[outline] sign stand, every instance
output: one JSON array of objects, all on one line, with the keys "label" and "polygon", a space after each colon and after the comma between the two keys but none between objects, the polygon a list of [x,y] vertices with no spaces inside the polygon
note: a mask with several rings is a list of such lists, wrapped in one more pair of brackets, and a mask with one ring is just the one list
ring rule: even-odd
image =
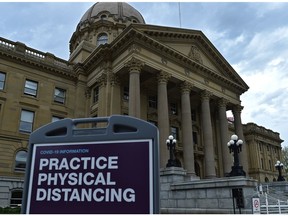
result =
[{"label": "sign stand", "polygon": [[21,213],[33,214],[156,214],[160,213],[159,200],[159,166],[158,129],[154,125],[142,120],[127,116],[114,115],[110,117],[74,119],[65,119],[44,126],[33,132],[30,137],[25,179],[23,201]]}]

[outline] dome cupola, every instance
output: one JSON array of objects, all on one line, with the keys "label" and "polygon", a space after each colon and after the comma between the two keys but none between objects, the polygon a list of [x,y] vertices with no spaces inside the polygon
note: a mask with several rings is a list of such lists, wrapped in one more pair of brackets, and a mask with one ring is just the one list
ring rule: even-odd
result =
[{"label": "dome cupola", "polygon": [[[79,55],[79,49],[84,48],[83,43],[85,44],[86,50],[86,58],[88,53],[91,53],[93,49],[102,44],[111,43],[126,27],[132,23],[136,23],[145,24],[145,21],[141,14],[137,10],[127,3],[121,2],[98,2],[91,6],[85,13],[80,20],[70,40],[70,60],[75,59],[75,55]],[[78,58],[77,62],[79,62],[79,58]],[[84,57],[80,57],[82,59]]]}]

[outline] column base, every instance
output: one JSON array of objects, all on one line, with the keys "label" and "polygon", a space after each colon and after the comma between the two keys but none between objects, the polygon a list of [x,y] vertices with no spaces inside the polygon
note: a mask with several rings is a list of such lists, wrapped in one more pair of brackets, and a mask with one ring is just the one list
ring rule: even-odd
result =
[{"label": "column base", "polygon": [[169,159],[166,165],[166,167],[181,167],[181,162],[177,160]]},{"label": "column base", "polygon": [[227,177],[238,176],[246,176],[246,175],[245,171],[244,171],[242,166],[232,166],[232,170],[228,175]]}]

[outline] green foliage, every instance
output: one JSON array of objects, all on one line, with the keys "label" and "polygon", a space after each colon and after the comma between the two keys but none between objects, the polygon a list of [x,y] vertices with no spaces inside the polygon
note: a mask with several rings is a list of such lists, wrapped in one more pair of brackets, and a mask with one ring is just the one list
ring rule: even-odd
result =
[{"label": "green foliage", "polygon": [[282,149],[282,155],[283,161],[280,162],[282,162],[284,166],[283,168],[285,171],[286,176],[288,173],[288,148],[287,146],[283,148]]},{"label": "green foliage", "polygon": [[21,208],[19,207],[11,208],[13,207],[6,207],[4,208],[0,207],[0,214],[20,214],[21,210]]}]

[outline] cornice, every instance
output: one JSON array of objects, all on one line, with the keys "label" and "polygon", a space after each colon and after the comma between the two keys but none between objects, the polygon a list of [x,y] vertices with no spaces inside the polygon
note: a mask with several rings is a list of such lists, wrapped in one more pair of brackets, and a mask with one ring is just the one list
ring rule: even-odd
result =
[{"label": "cornice", "polygon": [[[184,68],[195,69],[192,71],[198,73],[202,76],[207,77],[217,83],[231,88],[239,94],[241,94],[248,90],[249,88],[241,78],[234,70],[232,71],[228,67],[219,57],[218,58],[215,51],[213,56],[217,57],[218,61],[223,63],[222,64],[223,69],[228,71],[230,75],[233,74],[234,79],[233,81],[203,65],[166,45],[161,43],[148,35],[166,35],[162,32],[146,31],[142,32],[135,27],[146,25],[131,25],[125,29],[111,44],[107,44],[94,50],[94,52],[85,60],[84,64],[86,69],[90,69],[89,67],[94,63],[101,60],[104,55],[108,53],[112,59],[123,53],[123,50],[128,49],[132,44],[136,44],[151,51],[159,54],[163,58],[176,64],[180,64]],[[206,43],[207,49],[209,47],[202,37],[203,33],[199,31],[190,31],[195,33],[192,34],[169,33],[170,37],[174,36],[195,39],[204,44]],[[212,48],[209,49],[212,51]]]},{"label": "cornice", "polygon": [[233,68],[231,66],[222,55],[209,40],[203,33],[203,32],[198,30],[184,29],[169,27],[158,26],[146,25],[141,25],[142,26],[138,29],[144,33],[156,39],[160,39],[166,41],[179,41],[183,42],[183,40],[192,40],[200,42],[200,43],[210,54],[214,59],[213,59],[215,64],[216,64],[232,77],[236,81],[240,82],[241,84],[246,90],[247,91],[249,87]]},{"label": "cornice", "polygon": [[[18,64],[24,65],[28,67],[33,67],[42,70],[51,72],[69,79],[73,81],[76,77],[73,71],[71,63],[62,59],[56,57],[52,54],[48,53],[43,53],[28,47],[24,44],[17,42],[16,43],[0,37],[1,42],[5,41],[5,47],[0,42],[0,55],[2,59],[6,59],[10,61],[13,61]],[[18,45],[20,48],[19,50]]]},{"label": "cornice", "polygon": [[257,124],[253,123],[246,123],[248,124],[243,124],[243,131],[245,135],[260,135],[262,137],[269,138],[267,139],[273,140],[280,143],[281,144],[284,140],[281,139],[278,132],[275,132],[262,126],[258,126]]}]

